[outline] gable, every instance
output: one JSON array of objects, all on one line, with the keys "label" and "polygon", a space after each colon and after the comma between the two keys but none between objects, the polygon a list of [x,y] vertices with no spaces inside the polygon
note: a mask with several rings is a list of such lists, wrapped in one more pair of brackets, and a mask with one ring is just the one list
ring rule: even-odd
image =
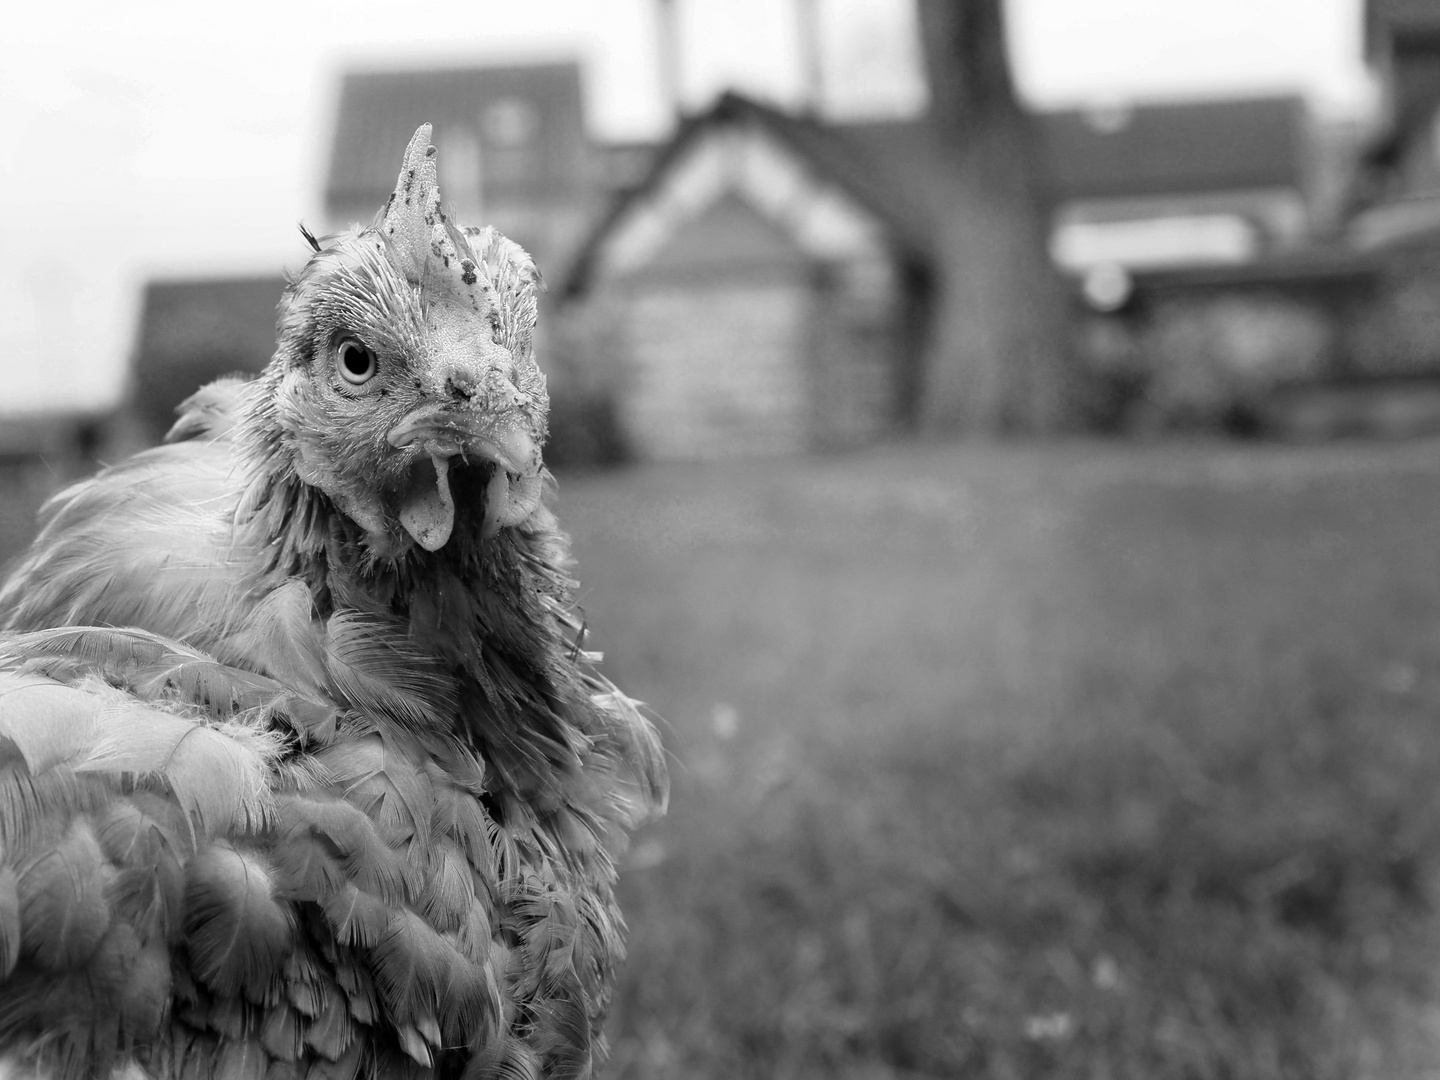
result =
[{"label": "gable", "polygon": [[807,255],[786,232],[780,230],[736,191],[725,193],[705,210],[675,230],[642,268],[644,273],[666,275],[683,271],[786,266],[801,270],[810,262]]},{"label": "gable", "polygon": [[686,145],[680,147],[646,191],[631,200],[609,224],[594,250],[595,269],[601,277],[635,274],[657,259],[681,232],[726,200],[742,203],[805,258],[816,261],[870,260],[888,257],[889,235],[884,223],[834,182],[820,176],[808,163],[776,137],[752,124],[716,124],[697,133]]}]

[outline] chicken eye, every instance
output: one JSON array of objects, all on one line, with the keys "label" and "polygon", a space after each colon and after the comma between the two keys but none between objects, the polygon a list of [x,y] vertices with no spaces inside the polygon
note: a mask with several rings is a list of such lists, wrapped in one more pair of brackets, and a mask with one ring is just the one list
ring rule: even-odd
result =
[{"label": "chicken eye", "polygon": [[367,347],[355,340],[347,340],[341,343],[337,351],[337,367],[341,376],[352,385],[362,385],[370,380],[377,372],[377,363],[374,353]]}]

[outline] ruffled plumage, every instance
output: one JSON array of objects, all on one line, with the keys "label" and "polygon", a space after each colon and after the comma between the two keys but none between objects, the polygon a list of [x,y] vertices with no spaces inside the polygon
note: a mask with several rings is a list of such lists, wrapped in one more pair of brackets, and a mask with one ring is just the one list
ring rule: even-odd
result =
[{"label": "ruffled plumage", "polygon": [[[466,420],[484,452],[503,455],[544,436],[543,380],[530,357],[536,278],[520,250],[494,233],[454,229],[440,212],[426,128],[412,144],[397,195],[375,230],[327,240],[282,305],[280,351],[259,381],[213,383],[189,401],[168,442],[61,493],[46,508],[39,537],[0,591],[0,1049],[76,1080],[132,1063],[151,1076],[201,1078],[585,1077],[601,1055],[599,1033],[621,947],[613,861],[627,831],[664,807],[667,780],[657,736],[637,705],[606,681],[580,646],[566,541],[545,501],[531,510],[529,478],[512,479],[509,502],[495,460],[473,462],[438,433],[420,448],[383,437],[403,404],[325,388],[337,318],[393,316],[393,340],[366,345],[416,372],[413,384],[477,415],[514,397],[492,436],[487,420]],[[515,393],[455,362],[420,355],[429,310],[451,328],[474,316]],[[451,539],[435,551],[406,539],[404,505],[455,514]],[[404,213],[429,215],[401,244],[383,232]],[[338,291],[372,279],[385,287],[342,304]],[[425,263],[454,257],[454,282]],[[422,485],[448,482],[453,508]],[[498,529],[485,518],[500,512],[525,518]],[[424,459],[455,452],[449,475]]]}]

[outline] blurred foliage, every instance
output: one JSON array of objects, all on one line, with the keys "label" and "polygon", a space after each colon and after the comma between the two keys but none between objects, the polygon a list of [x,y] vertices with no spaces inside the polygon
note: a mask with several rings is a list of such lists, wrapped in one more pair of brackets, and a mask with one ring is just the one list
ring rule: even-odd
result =
[{"label": "blurred foliage", "polygon": [[1260,418],[1278,389],[1317,383],[1332,375],[1338,361],[1332,314],[1321,303],[1256,295],[1181,296],[1146,305],[1142,313],[1082,316],[1077,327],[1079,351],[1084,358],[1088,396],[1087,420],[1095,430],[1117,432],[1193,431],[1256,434],[1262,425]]}]

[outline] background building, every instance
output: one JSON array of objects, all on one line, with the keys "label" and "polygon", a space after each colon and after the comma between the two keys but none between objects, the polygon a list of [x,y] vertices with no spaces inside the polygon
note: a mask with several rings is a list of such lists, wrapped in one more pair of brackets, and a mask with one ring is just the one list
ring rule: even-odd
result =
[{"label": "background building", "polygon": [[[541,344],[556,400],[556,458],[697,457],[855,445],[907,429],[914,416],[918,358],[929,327],[937,176],[924,118],[837,123],[730,92],[660,143],[596,141],[587,134],[581,67],[573,62],[353,72],[342,76],[324,182],[325,229],[370,221],[392,187],[396,155],[420,122],[434,123],[443,190],[461,219],[490,221],[531,249],[550,283]],[[1367,8],[1366,55],[1386,88],[1382,126],[1362,147],[1360,127],[1323,123],[1294,95],[1107,106],[1032,114],[1034,145],[1050,217],[1050,254],[1073,283],[1076,336],[1093,390],[1092,422],[1124,428],[1191,426],[1318,432],[1364,428],[1351,405],[1389,391],[1335,392],[1360,380],[1390,380],[1415,401],[1440,366],[1440,31],[1440,3],[1375,0]],[[260,368],[270,355],[279,279],[153,282],[146,290],[133,363],[132,429],[149,438],[164,430],[174,405],[205,377]],[[1408,431],[1439,422],[1427,411],[1384,409]],[[1315,412],[1317,399],[1349,403]]]},{"label": "background building", "polygon": [[442,191],[461,221],[491,223],[531,251],[542,266],[554,267],[568,261],[586,225],[597,211],[598,185],[591,144],[587,136],[578,63],[515,66],[481,66],[448,70],[351,72],[343,76],[325,189],[325,210],[330,228],[369,223],[394,187],[396,162],[416,127],[432,122]]}]

